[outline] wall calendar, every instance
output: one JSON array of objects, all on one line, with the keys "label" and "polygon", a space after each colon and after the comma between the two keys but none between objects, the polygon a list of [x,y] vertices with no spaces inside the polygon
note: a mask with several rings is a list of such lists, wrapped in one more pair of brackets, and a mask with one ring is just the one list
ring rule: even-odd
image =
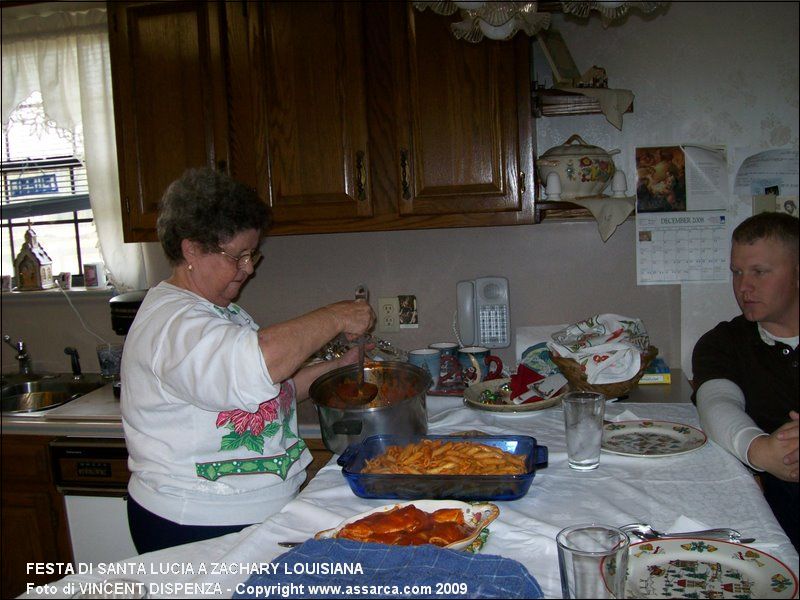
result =
[{"label": "wall calendar", "polygon": [[707,281],[726,282],[729,276],[729,260],[728,251],[730,234],[726,210],[653,213],[641,213],[637,215],[636,227],[637,241],[637,284],[644,285]]}]

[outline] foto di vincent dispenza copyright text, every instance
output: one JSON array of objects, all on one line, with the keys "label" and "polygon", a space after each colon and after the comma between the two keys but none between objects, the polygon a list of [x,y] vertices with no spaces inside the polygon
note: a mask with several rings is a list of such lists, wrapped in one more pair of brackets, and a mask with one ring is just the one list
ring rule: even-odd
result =
[{"label": "foto di vincent dispenza copyright text", "polygon": [[152,595],[216,595],[240,593],[262,598],[310,595],[432,595],[463,595],[469,592],[467,584],[459,582],[442,582],[434,585],[384,586],[371,584],[338,586],[301,584],[255,585],[240,582],[231,588],[214,581],[156,582],[145,583],[134,578],[144,576],[172,576],[282,575],[364,575],[364,569],[360,563],[333,562],[311,563],[282,563],[260,562],[243,563],[213,562],[204,563],[162,562],[154,563],[118,562],[114,563],[27,563],[26,569],[29,575],[84,575],[105,577],[104,581],[66,581],[40,585],[28,583],[26,593],[49,596],[71,595],[79,593],[127,595],[143,597],[145,593]]}]

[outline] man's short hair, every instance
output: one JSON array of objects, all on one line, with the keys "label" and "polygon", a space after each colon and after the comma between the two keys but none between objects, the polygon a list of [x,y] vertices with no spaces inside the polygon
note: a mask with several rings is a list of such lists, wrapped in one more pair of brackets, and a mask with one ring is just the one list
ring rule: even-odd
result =
[{"label": "man's short hair", "polygon": [[732,243],[750,244],[763,239],[773,239],[785,243],[798,257],[798,225],[800,221],[796,218],[785,213],[775,212],[762,212],[747,218],[734,229],[732,236]]}]

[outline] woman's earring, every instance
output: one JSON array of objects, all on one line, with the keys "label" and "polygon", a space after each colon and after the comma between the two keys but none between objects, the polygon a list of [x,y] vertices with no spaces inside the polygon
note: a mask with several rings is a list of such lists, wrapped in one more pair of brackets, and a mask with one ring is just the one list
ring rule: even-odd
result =
[{"label": "woman's earring", "polygon": [[187,266],[187,270],[191,271],[193,270],[193,266],[192,264],[188,264]]}]

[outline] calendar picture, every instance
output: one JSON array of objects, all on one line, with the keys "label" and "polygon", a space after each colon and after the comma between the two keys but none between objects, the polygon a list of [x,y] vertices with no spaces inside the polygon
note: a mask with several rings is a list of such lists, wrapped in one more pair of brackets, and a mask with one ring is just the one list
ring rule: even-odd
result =
[{"label": "calendar picture", "polygon": [[636,148],[637,185],[636,189],[637,207],[637,212],[641,213],[679,211],[687,211],[686,164],[684,150],[678,146]]}]

